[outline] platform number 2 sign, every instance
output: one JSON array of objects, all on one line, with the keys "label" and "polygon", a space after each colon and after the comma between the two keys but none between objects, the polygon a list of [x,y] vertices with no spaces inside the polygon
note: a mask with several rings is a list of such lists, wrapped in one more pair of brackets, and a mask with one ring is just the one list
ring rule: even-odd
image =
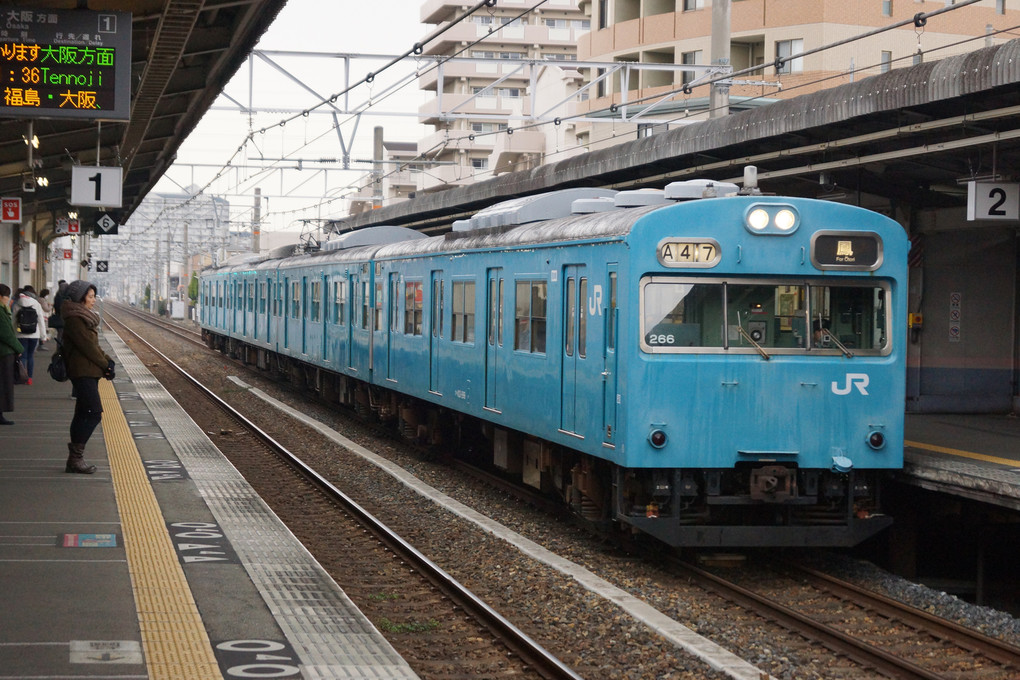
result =
[{"label": "platform number 2 sign", "polygon": [[972,181],[968,183],[967,221],[981,220],[1020,220],[1020,183],[1004,183]]}]

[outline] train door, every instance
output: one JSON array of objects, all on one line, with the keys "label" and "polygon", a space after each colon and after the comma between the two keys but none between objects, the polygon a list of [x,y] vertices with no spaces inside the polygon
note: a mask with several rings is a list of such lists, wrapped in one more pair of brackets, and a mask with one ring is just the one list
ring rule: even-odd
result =
[{"label": "train door", "polygon": [[284,277],[281,304],[281,316],[283,320],[282,335],[283,333],[283,345],[284,349],[288,348],[290,344],[290,328],[291,328],[289,304],[288,296],[290,295],[290,277]]},{"label": "train door", "polygon": [[583,373],[583,367],[587,354],[587,290],[588,282],[584,266],[572,265],[564,268],[563,277],[563,330],[561,389],[561,418],[560,429],[566,432],[577,432],[578,423],[583,424],[586,419],[583,410],[579,408],[578,387],[578,376]]},{"label": "train door", "polygon": [[431,272],[431,291],[432,299],[430,345],[430,355],[429,390],[434,393],[441,394],[440,375],[440,344],[443,336],[444,290],[443,274],[442,270],[436,270]]},{"label": "train door", "polygon": [[392,347],[393,337],[400,332],[400,316],[401,302],[399,274],[390,272],[389,279],[389,297],[386,342],[386,379],[396,379],[392,354]]},{"label": "train door", "polygon": [[301,280],[300,289],[299,321],[300,335],[300,350],[303,355],[307,354],[308,321],[310,312],[309,295],[309,285],[307,277],[303,276]]},{"label": "train door", "polygon": [[617,409],[617,353],[616,346],[618,330],[617,319],[617,265],[614,263],[607,266],[606,289],[599,291],[597,286],[592,292],[592,300],[588,309],[592,315],[605,312],[602,321],[604,326],[603,337],[603,420],[602,424],[603,442],[608,445],[615,445]]},{"label": "train door", "polygon": [[347,305],[346,364],[347,368],[353,370],[354,368],[354,354],[353,350],[354,338],[354,332],[356,321],[356,312],[359,308],[358,301],[360,276],[355,272],[348,273],[347,287],[350,297],[349,303]]},{"label": "train door", "polygon": [[323,275],[319,279],[317,290],[313,296],[313,303],[315,306],[317,316],[316,321],[320,322],[320,327],[319,331],[321,339],[319,357],[324,362],[328,359],[327,350],[328,344],[327,344],[329,309],[328,301],[329,289],[329,278]]},{"label": "train door", "polygon": [[503,289],[504,281],[501,268],[490,268],[487,273],[486,345],[485,384],[485,408],[499,412],[500,408],[497,392],[497,383],[500,370],[500,352],[503,345]]}]

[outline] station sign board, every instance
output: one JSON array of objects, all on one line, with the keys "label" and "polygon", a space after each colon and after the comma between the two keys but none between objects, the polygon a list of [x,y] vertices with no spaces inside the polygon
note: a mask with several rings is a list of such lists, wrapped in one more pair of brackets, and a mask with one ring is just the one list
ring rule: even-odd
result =
[{"label": "station sign board", "polygon": [[0,10],[0,117],[29,118],[67,118],[101,120],[130,120],[131,42],[132,18],[131,12],[77,10],[35,9],[4,5]]},{"label": "station sign board", "polygon": [[21,223],[21,197],[4,197],[0,199],[0,222],[12,222]]},{"label": "station sign board", "polygon": [[990,182],[968,181],[967,221],[984,220],[1005,220],[1014,221],[1020,219],[1020,183]]}]

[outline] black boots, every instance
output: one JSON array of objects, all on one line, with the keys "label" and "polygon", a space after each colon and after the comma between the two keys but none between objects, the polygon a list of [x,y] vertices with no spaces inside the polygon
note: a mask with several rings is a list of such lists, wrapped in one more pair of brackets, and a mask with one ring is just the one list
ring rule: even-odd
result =
[{"label": "black boots", "polygon": [[96,466],[86,463],[83,457],[85,445],[81,444],[68,443],[69,456],[65,468],[65,473],[72,473],[91,474],[96,471]]}]

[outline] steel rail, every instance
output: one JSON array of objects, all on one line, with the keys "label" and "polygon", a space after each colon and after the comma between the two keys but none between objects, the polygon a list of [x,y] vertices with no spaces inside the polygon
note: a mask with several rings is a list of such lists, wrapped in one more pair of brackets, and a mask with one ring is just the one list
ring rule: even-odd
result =
[{"label": "steel rail", "polygon": [[1020,648],[980,633],[949,620],[937,616],[838,578],[807,567],[784,561],[783,566],[799,578],[803,578],[817,588],[865,607],[873,609],[904,624],[953,643],[1003,665],[1005,670],[1013,670],[1020,678]]},{"label": "steel rail", "polygon": [[[206,387],[183,368],[112,315],[107,314],[116,322],[192,384],[211,401],[240,423],[279,455],[309,481],[364,524],[366,528],[403,559],[410,563],[442,592],[497,636],[510,650],[544,677],[553,680],[583,680],[580,676],[537,642],[493,609],[449,574],[336,487],[296,455]],[[160,325],[140,317],[153,325]]]}]

